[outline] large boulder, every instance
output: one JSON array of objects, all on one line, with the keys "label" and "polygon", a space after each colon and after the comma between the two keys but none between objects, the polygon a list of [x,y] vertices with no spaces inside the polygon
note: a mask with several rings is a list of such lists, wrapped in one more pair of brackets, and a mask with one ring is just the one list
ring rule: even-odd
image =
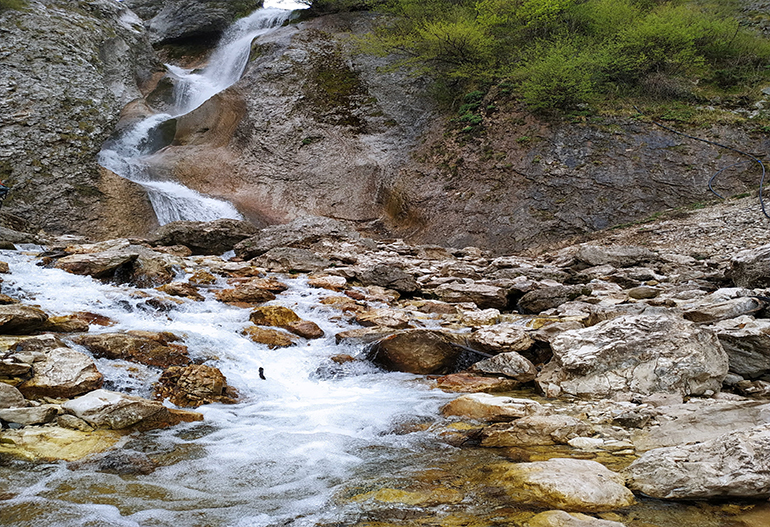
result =
[{"label": "large boulder", "polygon": [[151,332],[131,332],[127,333],[109,333],[82,335],[74,338],[74,342],[87,348],[94,356],[99,358],[120,359],[163,368],[190,364],[190,360],[186,346],[174,342],[180,338],[168,332],[157,333]]},{"label": "large boulder", "polygon": [[645,453],[625,470],[630,488],[649,496],[664,499],[696,499],[738,497],[745,497],[766,499],[770,497],[770,424],[733,432],[705,442],[657,449]]},{"label": "large boulder", "polygon": [[204,404],[219,403],[232,404],[237,401],[237,394],[233,388],[228,386],[226,379],[219,369],[205,365],[192,365],[184,367],[173,366],[165,371],[154,388],[154,397],[159,400],[167,399],[175,405],[185,407],[197,407]]},{"label": "large boulder", "polygon": [[[231,250],[239,242],[257,233],[259,229],[250,222],[241,220],[227,219],[220,219],[210,222],[176,221],[162,226],[150,236],[149,241],[156,245],[168,246],[183,245],[189,248],[194,255],[220,255]],[[227,2],[218,2],[224,4]]]},{"label": "large boulder", "polygon": [[40,309],[36,307],[17,304],[0,305],[0,334],[26,334],[44,329],[45,324],[48,319],[48,315]]},{"label": "large boulder", "polygon": [[770,244],[753,249],[747,249],[739,252],[732,257],[729,275],[736,286],[752,289],[757,288],[765,288],[770,287]]},{"label": "large boulder", "polygon": [[60,398],[69,398],[101,388],[103,381],[103,376],[97,369],[92,359],[84,354],[68,348],[57,348],[47,352],[44,359],[33,364],[34,376],[20,385],[18,389],[27,398],[49,397]]},{"label": "large boulder", "polygon": [[625,477],[611,471],[595,461],[563,458],[555,458],[547,461],[513,464],[500,476],[498,482],[504,486],[514,502],[578,512],[602,512],[625,508],[634,504],[633,494],[625,486]]},{"label": "large boulder", "polygon": [[454,344],[449,337],[439,331],[421,330],[403,330],[382,339],[372,345],[371,350],[374,361],[388,370],[420,374],[446,373],[455,367],[456,361],[460,354],[461,349]]},{"label": "large boulder", "polygon": [[357,240],[361,237],[354,229],[339,221],[329,218],[314,216],[305,216],[297,219],[287,224],[270,226],[263,229],[253,236],[242,241],[235,246],[235,251],[237,256],[244,259],[250,259],[263,254],[277,247],[309,248],[314,244],[324,239],[339,240]]},{"label": "large boulder", "polygon": [[446,416],[454,416],[483,421],[509,421],[541,413],[544,411],[542,405],[533,400],[527,399],[498,396],[482,393],[477,393],[461,396],[443,406],[440,411]]},{"label": "large boulder", "polygon": [[519,447],[543,445],[567,444],[568,440],[581,436],[589,435],[592,431],[592,426],[574,417],[558,415],[534,415],[523,417],[514,421],[510,424],[490,426],[482,430],[482,447]]},{"label": "large boulder", "polygon": [[610,397],[614,395],[649,394],[660,392],[678,393],[684,396],[717,393],[728,370],[728,358],[714,333],[674,315],[641,315],[619,317],[585,329],[563,332],[552,340],[553,358],[542,370],[535,381],[549,397],[562,394],[584,397]]}]

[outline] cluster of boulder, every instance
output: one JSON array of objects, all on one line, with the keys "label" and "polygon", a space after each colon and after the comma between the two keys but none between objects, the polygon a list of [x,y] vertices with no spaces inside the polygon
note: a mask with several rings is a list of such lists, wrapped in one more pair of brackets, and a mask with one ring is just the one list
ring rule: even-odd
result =
[{"label": "cluster of boulder", "polygon": [[[348,374],[347,365],[358,360],[373,361],[385,369],[426,375],[442,390],[464,393],[441,410],[449,420],[464,419],[472,426],[444,435],[447,441],[495,448],[527,462],[526,447],[564,445],[580,456],[612,457],[624,471],[615,473],[594,460],[563,458],[510,464],[492,478],[517,501],[579,514],[622,509],[634,503],[634,494],[669,499],[770,496],[770,406],[764,398],[770,393],[770,245],[709,257],[631,245],[580,244],[535,257],[511,256],[493,257],[476,248],[452,249],[435,246],[411,246],[399,240],[375,241],[330,218],[310,217],[258,230],[243,222],[228,219],[210,223],[178,222],[166,225],[151,239],[50,245],[40,264],[142,287],[154,286],[162,295],[146,298],[150,309],[172,309],[181,296],[196,302],[206,297],[252,310],[245,336],[274,349],[325,336],[316,324],[275,303],[287,286],[265,272],[307,274],[308,285],[329,290],[319,302],[332,316],[361,326],[334,336],[341,351],[319,373],[332,376]],[[0,371],[17,388],[0,384],[5,394],[0,419],[13,427],[53,421],[70,430],[145,428],[198,418],[151,401],[101,390],[101,377],[89,356],[64,346],[55,336],[48,335],[7,340]],[[66,331],[71,342],[84,347],[95,357],[119,358],[165,369],[154,393],[180,407],[235,400],[237,396],[217,369],[191,361],[175,334],[85,332],[96,316],[79,312],[53,320],[29,305],[9,304],[19,315],[0,317],[0,332]],[[551,511],[532,519],[529,525],[622,525],[615,522]],[[493,395],[527,388],[544,397]],[[217,256],[232,249],[234,257]]]}]

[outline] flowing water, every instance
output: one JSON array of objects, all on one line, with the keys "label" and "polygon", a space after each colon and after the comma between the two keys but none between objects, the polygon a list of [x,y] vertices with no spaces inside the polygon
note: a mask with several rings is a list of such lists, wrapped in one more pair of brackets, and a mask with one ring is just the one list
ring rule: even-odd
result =
[{"label": "flowing water", "polygon": [[170,64],[166,65],[170,75],[175,80],[174,104],[171,112],[152,115],[120,132],[117,136],[106,143],[99,155],[99,164],[124,178],[142,185],[146,190],[160,225],[179,220],[209,221],[221,218],[243,219],[241,215],[233,205],[225,201],[205,196],[177,182],[157,179],[150,168],[147,158],[158,151],[160,145],[152,138],[161,134],[165,123],[193,111],[212,97],[235,83],[241,76],[247,64],[253,40],[278,27],[288,20],[294,10],[307,6],[284,0],[267,4],[249,16],[238,20],[224,35],[209,59],[209,64],[201,71],[184,69]]}]

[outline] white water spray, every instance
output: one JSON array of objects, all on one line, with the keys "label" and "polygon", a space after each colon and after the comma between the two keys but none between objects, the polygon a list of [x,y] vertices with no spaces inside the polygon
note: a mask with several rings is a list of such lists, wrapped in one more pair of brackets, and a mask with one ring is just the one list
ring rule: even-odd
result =
[{"label": "white water spray", "polygon": [[225,201],[205,196],[177,182],[157,180],[150,169],[147,158],[163,146],[154,138],[162,136],[162,126],[171,119],[187,114],[203,104],[212,97],[237,82],[246,67],[254,39],[282,25],[295,9],[308,6],[289,2],[278,2],[256,11],[249,16],[239,20],[225,33],[210,59],[208,67],[199,72],[167,64],[169,72],[176,78],[173,109],[170,114],[158,114],[150,116],[123,131],[118,138],[105,144],[98,158],[100,164],[118,175],[145,187],[160,225],[179,220],[210,221],[221,218],[243,219],[241,215],[233,205]]}]

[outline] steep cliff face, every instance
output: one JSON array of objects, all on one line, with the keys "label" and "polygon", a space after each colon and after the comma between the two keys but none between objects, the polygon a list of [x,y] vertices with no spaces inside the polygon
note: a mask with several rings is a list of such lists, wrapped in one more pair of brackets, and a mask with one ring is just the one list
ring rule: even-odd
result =
[{"label": "steep cliff face", "polygon": [[[95,160],[103,141],[112,133],[121,108],[152,85],[159,69],[139,18],[113,0],[70,1],[46,0],[29,2],[24,10],[0,10],[0,178],[13,188],[4,209],[29,221],[32,225],[54,232],[80,233],[98,237],[123,233],[140,228],[149,228],[155,220],[144,192],[139,188],[100,168]],[[127,216],[120,215],[121,208],[133,211]]]}]

